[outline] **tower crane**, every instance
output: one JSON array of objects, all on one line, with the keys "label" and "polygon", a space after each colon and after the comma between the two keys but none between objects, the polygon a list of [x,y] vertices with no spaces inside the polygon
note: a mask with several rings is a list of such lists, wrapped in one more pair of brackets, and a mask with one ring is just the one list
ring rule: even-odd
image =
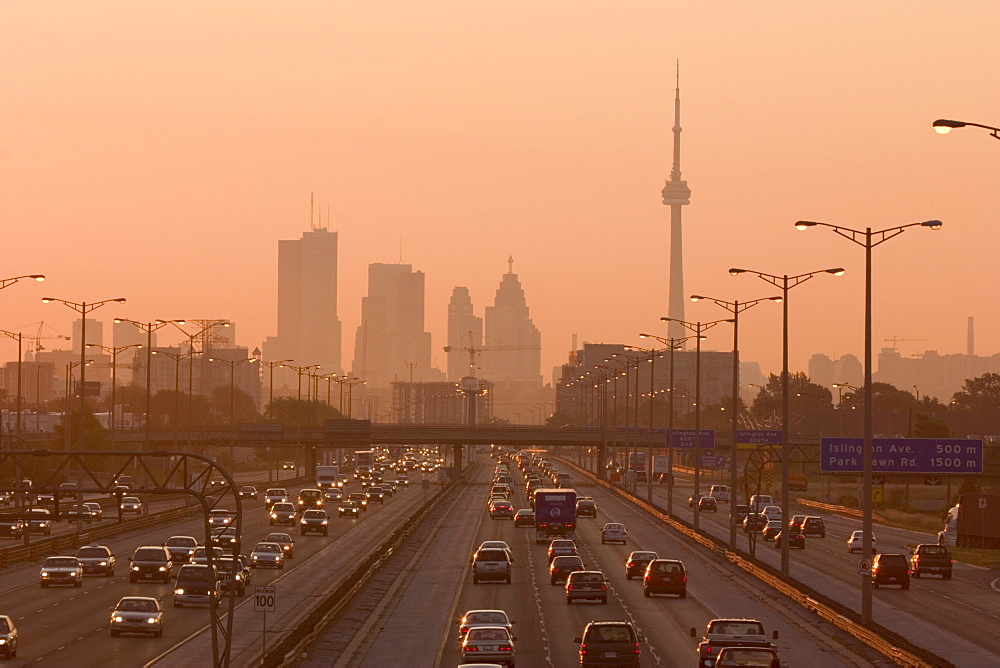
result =
[{"label": "tower crane", "polygon": [[477,364],[476,359],[478,355],[484,352],[505,351],[518,351],[541,350],[541,347],[536,345],[509,345],[487,346],[476,346],[472,340],[473,332],[469,331],[470,341],[469,346],[445,346],[443,350],[447,353],[455,351],[463,351],[469,353],[469,375],[474,377],[476,376]]},{"label": "tower crane", "polygon": [[887,342],[890,341],[893,343],[893,349],[896,349],[898,342],[903,341],[909,342],[912,341],[921,341],[925,339],[898,338],[898,337],[894,336],[883,340]]},{"label": "tower crane", "polygon": [[[38,326],[35,335],[23,334],[22,337],[32,343],[29,346],[28,352],[32,352],[36,353],[46,349],[40,342],[44,340],[71,340],[71,337],[59,334],[56,330],[42,321],[43,322],[33,323],[24,327],[29,327],[37,324]],[[42,335],[46,328],[56,333],[49,335]]]}]

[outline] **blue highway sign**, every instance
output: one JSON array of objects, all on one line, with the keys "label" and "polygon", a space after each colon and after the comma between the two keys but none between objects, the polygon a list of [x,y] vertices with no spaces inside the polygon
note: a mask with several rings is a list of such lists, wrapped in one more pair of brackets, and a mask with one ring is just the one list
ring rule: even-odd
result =
[{"label": "blue highway sign", "polygon": [[[911,473],[932,474],[955,473],[983,473],[983,445],[980,439],[938,439],[878,438],[873,440],[872,471],[880,473]],[[821,442],[821,472],[838,473],[859,473],[863,470],[862,456],[863,438],[823,438]]]},{"label": "blue highway sign", "polygon": [[[674,429],[672,435],[672,447],[677,448],[695,448],[695,430],[682,430]],[[700,447],[703,449],[714,449],[715,445],[715,430],[706,430],[701,430]]]},{"label": "blue highway sign", "polygon": [[738,443],[747,444],[781,444],[782,440],[782,430],[737,430],[737,437]]}]

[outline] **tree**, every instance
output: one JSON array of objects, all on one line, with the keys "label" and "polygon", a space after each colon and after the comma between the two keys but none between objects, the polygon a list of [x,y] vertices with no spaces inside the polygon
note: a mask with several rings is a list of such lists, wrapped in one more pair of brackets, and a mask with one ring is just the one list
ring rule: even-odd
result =
[{"label": "tree", "polygon": [[1000,374],[994,373],[987,373],[981,376],[972,379],[968,379],[964,382],[961,390],[953,395],[952,404],[958,409],[987,413],[993,413],[1000,412]]},{"label": "tree", "polygon": [[292,426],[302,426],[310,424],[320,424],[327,419],[345,419],[342,413],[338,410],[321,401],[314,401],[301,400],[291,397],[277,397],[265,408],[265,416],[269,420]]},{"label": "tree", "polygon": [[[789,373],[789,402],[790,410],[799,413],[812,413],[831,408],[833,400],[831,391],[827,388],[812,382],[806,374],[802,372]],[[750,412],[758,418],[766,418],[776,413],[780,415],[782,404],[782,383],[780,374],[769,374],[768,383],[761,388],[751,407]]]},{"label": "tree", "polygon": [[222,385],[213,388],[211,395],[212,412],[219,418],[218,422],[229,425],[232,412],[234,420],[233,424],[256,422],[261,418],[250,395],[239,388],[233,388],[232,394],[229,387]]},{"label": "tree", "polygon": [[546,426],[551,427],[559,427],[576,426],[576,422],[573,416],[568,413],[561,411],[557,411],[547,418],[546,422]]},{"label": "tree", "polygon": [[948,425],[945,421],[935,417],[918,413],[915,416],[915,423],[912,435],[913,438],[948,438],[950,435],[950,429]]}]

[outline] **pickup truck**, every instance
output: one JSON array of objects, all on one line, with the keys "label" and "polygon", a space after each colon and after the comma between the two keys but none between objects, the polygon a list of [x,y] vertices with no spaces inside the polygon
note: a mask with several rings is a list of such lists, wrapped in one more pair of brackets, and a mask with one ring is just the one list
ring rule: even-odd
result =
[{"label": "pickup truck", "polygon": [[[736,647],[747,647],[771,649],[777,651],[777,647],[765,635],[764,626],[760,621],[748,619],[714,619],[708,623],[705,634],[698,646],[698,667],[703,668],[715,666],[720,651],[725,648]],[[695,628],[691,628],[690,633],[691,637],[697,637],[697,632]],[[773,631],[772,639],[778,639],[778,631]]]},{"label": "pickup truck", "polygon": [[952,578],[952,558],[947,548],[943,546],[934,544],[918,544],[911,553],[910,562],[910,570],[913,577],[918,578],[924,574],[940,575],[946,580]]}]

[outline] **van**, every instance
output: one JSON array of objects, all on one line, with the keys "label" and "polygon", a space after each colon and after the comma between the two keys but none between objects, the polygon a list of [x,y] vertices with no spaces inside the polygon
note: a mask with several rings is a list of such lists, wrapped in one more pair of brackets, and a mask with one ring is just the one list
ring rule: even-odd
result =
[{"label": "van", "polygon": [[766,506],[775,505],[771,495],[757,494],[750,497],[750,506],[754,513],[760,513]]},{"label": "van", "polygon": [[304,489],[299,492],[297,506],[300,511],[311,508],[322,508],[323,504],[323,495],[321,491],[317,489]]},{"label": "van", "polygon": [[218,600],[220,590],[216,566],[187,564],[182,566],[178,573],[173,596],[173,607],[180,607],[187,605],[210,605],[213,598]]},{"label": "van", "polygon": [[567,473],[559,473],[556,479],[556,483],[557,487],[562,488],[568,488],[572,487],[572,480],[571,476]]},{"label": "van", "polygon": [[715,484],[710,487],[709,496],[715,498],[717,502],[730,503],[730,491],[728,485]]}]

